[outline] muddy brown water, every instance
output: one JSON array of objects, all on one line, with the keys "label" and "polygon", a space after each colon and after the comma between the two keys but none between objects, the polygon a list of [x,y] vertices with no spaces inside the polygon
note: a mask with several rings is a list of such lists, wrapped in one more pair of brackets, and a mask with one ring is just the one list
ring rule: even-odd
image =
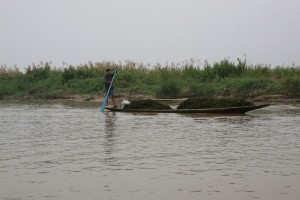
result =
[{"label": "muddy brown water", "polygon": [[157,114],[101,113],[99,108],[70,107],[58,103],[52,104],[0,103],[0,200],[70,199],[75,200],[90,199],[145,200],[156,199],[173,200],[192,199],[231,200],[235,199],[292,200],[300,199],[300,105],[274,105],[242,115],[209,115]]}]

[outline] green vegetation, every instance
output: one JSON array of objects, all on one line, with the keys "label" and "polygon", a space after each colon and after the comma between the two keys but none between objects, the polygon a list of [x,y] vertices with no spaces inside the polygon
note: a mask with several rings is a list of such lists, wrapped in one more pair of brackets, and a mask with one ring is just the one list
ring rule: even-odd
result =
[{"label": "green vegetation", "polygon": [[[193,64],[193,62],[187,62],[181,65],[168,65],[163,67],[158,64],[155,66],[146,66],[142,64],[138,65],[132,62],[118,64],[119,68],[118,73],[115,79],[115,90],[116,94],[129,95],[133,95],[137,94],[154,96],[158,98],[206,97],[212,97],[216,96],[240,98],[252,98],[263,95],[282,95],[292,98],[300,98],[300,67],[271,67],[262,65],[248,66],[245,61],[232,62],[227,59],[213,64],[206,63],[201,66]],[[62,68],[51,67],[51,63],[41,63],[40,65],[28,67],[25,72],[21,72],[16,68],[11,69],[4,66],[0,66],[0,98],[8,97],[25,98],[29,97],[41,99],[58,99],[67,98],[72,95],[104,96],[104,74],[107,67],[114,68],[118,65],[114,63],[90,63],[77,66],[70,66]]]},{"label": "green vegetation", "polygon": [[124,106],[124,109],[142,109],[159,110],[169,110],[172,108],[168,105],[165,105],[158,102],[154,100],[148,99],[143,99],[139,100],[134,100],[128,104]]},{"label": "green vegetation", "polygon": [[202,97],[193,97],[195,98],[190,98],[186,100],[179,104],[178,109],[196,109],[213,108],[232,107],[248,106],[252,106],[255,104],[254,103],[250,101],[245,99],[227,98],[222,98]]}]

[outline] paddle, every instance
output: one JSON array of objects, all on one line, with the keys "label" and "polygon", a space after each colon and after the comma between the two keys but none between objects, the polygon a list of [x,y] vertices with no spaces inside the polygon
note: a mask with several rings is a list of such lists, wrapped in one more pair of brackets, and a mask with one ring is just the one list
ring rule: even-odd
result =
[{"label": "paddle", "polygon": [[112,86],[113,81],[116,75],[117,69],[117,67],[114,72],[113,77],[111,81],[110,85],[105,98],[101,108],[101,112],[104,112],[107,100],[108,100],[108,96],[111,88]]}]

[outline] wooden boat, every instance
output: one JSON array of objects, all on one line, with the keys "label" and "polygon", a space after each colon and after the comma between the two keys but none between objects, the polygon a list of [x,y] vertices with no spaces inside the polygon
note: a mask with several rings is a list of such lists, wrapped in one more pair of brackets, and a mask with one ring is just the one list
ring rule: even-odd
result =
[{"label": "wooden boat", "polygon": [[139,113],[185,113],[210,113],[235,114],[233,113],[239,114],[243,114],[250,111],[262,108],[269,106],[269,104],[262,104],[264,105],[250,106],[234,107],[216,108],[196,109],[181,109],[161,110],[141,109],[126,109],[114,108],[110,107],[106,108],[107,110],[115,112],[120,112]]}]

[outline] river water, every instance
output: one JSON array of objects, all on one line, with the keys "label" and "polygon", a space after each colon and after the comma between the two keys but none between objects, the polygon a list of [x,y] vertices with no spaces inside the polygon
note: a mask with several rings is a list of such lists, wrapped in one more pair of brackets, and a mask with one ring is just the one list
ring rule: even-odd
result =
[{"label": "river water", "polygon": [[96,199],[129,200],[180,200],[184,199],[235,200],[259,199],[268,200],[298,200],[300,196],[300,105],[274,105],[242,115],[219,116],[215,115],[151,114],[101,113],[99,108],[71,107],[59,103],[51,104],[0,103],[0,200],[30,200],[53,199],[92,200]]}]

